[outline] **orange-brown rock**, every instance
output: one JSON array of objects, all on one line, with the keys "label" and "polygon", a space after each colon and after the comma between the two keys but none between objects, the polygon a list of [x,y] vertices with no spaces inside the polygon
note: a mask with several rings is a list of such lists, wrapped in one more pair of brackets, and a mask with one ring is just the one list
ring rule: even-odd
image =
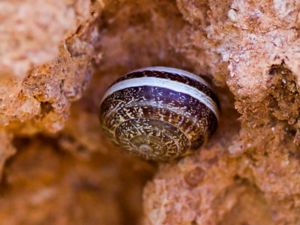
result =
[{"label": "orange-brown rock", "polygon": [[140,167],[136,166],[138,163],[134,160],[127,157],[115,157],[114,154],[107,155],[96,153],[89,159],[79,160],[69,154],[64,153],[58,146],[57,140],[39,136],[38,138],[32,139],[17,139],[15,144],[20,151],[9,163],[5,169],[4,178],[1,184],[1,193],[0,218],[1,224],[17,225],[22,224],[52,224],[63,225],[76,224],[80,225],[85,224],[93,225],[104,224],[118,225],[119,224],[125,224],[130,221],[134,224],[138,224],[141,212],[141,202],[142,190],[145,180],[151,173],[152,169],[145,164],[140,163]]},{"label": "orange-brown rock", "polygon": [[299,109],[299,49],[299,10],[300,4],[296,1],[201,1],[177,0],[178,6],[184,17],[191,24],[186,26],[181,35],[192,42],[180,41],[178,46],[189,61],[193,63],[198,70],[210,73],[216,83],[221,86],[228,86],[235,99],[234,106],[240,114],[241,129],[231,133],[230,129],[238,118],[232,117],[230,111],[226,112],[226,102],[223,101],[223,120],[219,132],[207,147],[200,152],[173,165],[162,166],[154,179],[147,187],[144,194],[146,215],[145,224],[292,224],[298,224],[300,220],[298,203],[300,165],[299,160],[299,129],[298,125]]},{"label": "orange-brown rock", "polygon": [[65,121],[68,117],[70,102],[80,98],[90,79],[93,71],[92,63],[100,58],[96,50],[99,33],[97,27],[97,18],[101,11],[101,1],[96,2],[75,0],[71,1],[37,1],[27,0],[25,1],[1,1],[0,6],[0,31],[0,72],[1,76],[0,85],[0,110],[0,126],[13,131],[14,133],[31,134],[42,131],[54,133],[62,129]]},{"label": "orange-brown rock", "polygon": [[[146,225],[158,224],[263,225],[299,225],[300,164],[299,159],[300,131],[299,112],[300,41],[299,37],[300,19],[300,3],[296,0],[216,0],[150,0],[46,0],[42,1],[24,0],[0,1],[0,130],[1,169],[7,161],[1,186],[0,221],[6,224],[139,224],[142,216]],[[99,101],[107,86],[114,80],[130,70],[149,65],[171,66],[186,69],[211,79],[221,102],[222,113],[219,131],[201,151],[180,161],[161,165],[153,179],[149,179],[154,171],[154,166],[122,154],[108,142],[99,129],[97,114]],[[141,189],[147,178],[147,184],[141,202]]]}]

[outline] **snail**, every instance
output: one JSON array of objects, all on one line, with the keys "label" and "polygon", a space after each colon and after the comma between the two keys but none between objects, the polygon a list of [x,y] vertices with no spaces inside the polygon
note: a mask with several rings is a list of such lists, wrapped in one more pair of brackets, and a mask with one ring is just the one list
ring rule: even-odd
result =
[{"label": "snail", "polygon": [[218,99],[207,82],[199,76],[183,70],[174,68],[157,67],[148,67],[135,70],[128,73],[112,84],[105,93],[100,103],[99,117],[101,126],[116,144],[128,151],[148,160],[161,161],[169,161],[187,155],[200,147],[213,134],[217,127],[219,118],[219,110]]}]

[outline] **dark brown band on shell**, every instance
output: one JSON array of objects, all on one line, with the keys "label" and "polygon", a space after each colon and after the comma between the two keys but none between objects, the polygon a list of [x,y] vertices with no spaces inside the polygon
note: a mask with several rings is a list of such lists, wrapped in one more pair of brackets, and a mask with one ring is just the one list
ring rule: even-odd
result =
[{"label": "dark brown band on shell", "polygon": [[154,77],[168,79],[180,82],[196,88],[200,90],[207,95],[213,99],[219,107],[219,102],[217,97],[214,93],[210,88],[204,84],[191,78],[184,76],[183,76],[178,73],[176,73],[176,74],[164,71],[154,71],[149,69],[149,70],[133,72],[128,74],[123,77],[119,78],[115,83],[125,80],[133,78],[144,77]]},{"label": "dark brown band on shell", "polygon": [[[209,117],[211,122],[217,125],[217,118],[202,102],[188,95],[163,88],[162,88],[148,86],[138,87],[124,89],[116,92],[106,98],[102,104],[103,106],[100,117],[105,119],[104,124],[114,129],[113,124],[118,124],[118,121],[136,118],[148,118],[153,117],[158,119],[158,115],[163,115],[168,112],[175,114],[178,116],[187,118],[194,124],[198,124],[199,128],[202,124],[202,130],[207,134],[205,127],[210,127],[206,118]],[[175,118],[170,118],[171,121],[180,127],[185,124],[177,124]],[[110,119],[114,119],[110,124],[106,124]],[[191,131],[195,129],[195,127],[190,127]],[[145,108],[145,110],[138,111],[141,108]],[[115,118],[115,116],[122,118]],[[164,120],[169,118],[163,118]]]}]

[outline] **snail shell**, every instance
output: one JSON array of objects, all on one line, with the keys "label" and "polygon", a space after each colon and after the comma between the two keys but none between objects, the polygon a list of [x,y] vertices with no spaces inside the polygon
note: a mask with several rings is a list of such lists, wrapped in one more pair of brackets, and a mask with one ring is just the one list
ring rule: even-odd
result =
[{"label": "snail shell", "polygon": [[114,142],[126,150],[136,154],[146,159],[158,161],[168,161],[185,155],[198,148],[205,143],[217,128],[219,115],[218,108],[218,101],[216,96],[212,91],[209,85],[200,77],[188,72],[179,69],[164,67],[147,67],[130,72],[111,85],[104,95],[101,101],[99,117],[102,128],[107,132]]}]

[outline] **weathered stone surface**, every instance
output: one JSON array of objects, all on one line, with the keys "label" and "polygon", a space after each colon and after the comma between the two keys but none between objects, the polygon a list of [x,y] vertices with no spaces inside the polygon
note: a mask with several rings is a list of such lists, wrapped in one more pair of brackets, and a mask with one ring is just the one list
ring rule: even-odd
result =
[{"label": "weathered stone surface", "polygon": [[226,107],[226,101],[220,100],[223,104],[223,120],[219,132],[206,149],[173,165],[162,166],[153,181],[147,186],[144,194],[146,214],[145,224],[298,224],[300,220],[299,215],[299,175],[300,169],[299,156],[299,79],[300,73],[299,46],[299,10],[300,4],[296,1],[201,1],[177,0],[178,6],[184,17],[189,23],[180,34],[185,38],[180,41],[176,45],[185,57],[194,64],[197,71],[203,71],[211,75],[216,83],[221,86],[228,86],[235,99],[234,106],[240,114],[239,119],[242,126],[233,132],[229,128],[234,126],[237,117],[232,117]]},{"label": "weathered stone surface", "polygon": [[[159,166],[159,170],[146,186],[144,193],[144,224],[167,224],[270,225],[299,225],[300,165],[299,161],[300,129],[299,125],[300,45],[299,33],[300,23],[300,3],[296,0],[254,0],[250,1],[234,0],[219,1],[174,0],[124,0],[86,1],[82,0],[12,1],[5,0],[0,2],[0,167],[16,152],[5,168],[1,190],[0,219],[8,224],[100,224],[139,224],[142,214],[141,187],[154,171],[153,166],[139,160],[123,155],[107,141],[99,129],[97,114],[99,101],[106,88],[111,82],[130,70],[149,65],[171,66],[186,69],[211,79],[221,102],[222,113],[219,131],[203,149],[191,156],[176,162]],[[31,137],[41,132],[43,136]],[[16,138],[27,136],[27,140]]]},{"label": "weathered stone surface", "polygon": [[90,79],[93,71],[92,65],[93,61],[98,60],[98,55],[95,51],[97,46],[98,32],[96,21],[100,12],[101,2],[83,1],[37,1],[27,0],[25,1],[1,1],[0,6],[0,72],[1,76],[0,85],[0,110],[0,126],[5,127],[15,133],[30,134],[41,131],[56,132],[62,129],[69,112],[70,102],[80,98]]}]

